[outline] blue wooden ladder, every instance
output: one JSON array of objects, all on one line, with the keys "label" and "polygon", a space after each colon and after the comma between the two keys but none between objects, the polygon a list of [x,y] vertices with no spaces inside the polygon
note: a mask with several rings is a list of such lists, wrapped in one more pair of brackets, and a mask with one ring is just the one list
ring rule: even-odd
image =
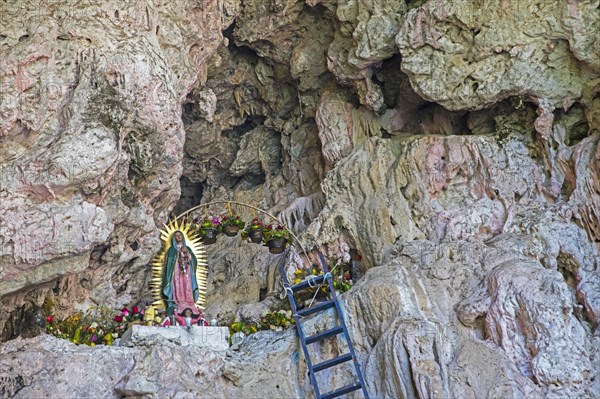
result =
[{"label": "blue wooden ladder", "polygon": [[[365,399],[369,399],[359,365],[344,321],[343,314],[334,289],[331,276],[327,268],[323,255],[319,252],[319,256],[324,274],[311,279],[303,281],[295,285],[290,285],[285,272],[285,264],[281,264],[280,269],[285,291],[289,300],[307,365],[310,378],[315,391],[316,399],[331,399],[357,390],[362,389]],[[355,368],[357,380],[351,384],[321,395],[317,382],[315,373],[352,360]],[[307,346],[311,344],[340,334],[344,334],[349,348],[349,352],[332,359],[313,365]],[[325,311],[335,307],[340,324],[312,336],[305,337],[300,318]],[[320,286],[326,280],[329,292],[329,300],[301,310],[297,310],[294,294],[300,291],[316,285]]]}]

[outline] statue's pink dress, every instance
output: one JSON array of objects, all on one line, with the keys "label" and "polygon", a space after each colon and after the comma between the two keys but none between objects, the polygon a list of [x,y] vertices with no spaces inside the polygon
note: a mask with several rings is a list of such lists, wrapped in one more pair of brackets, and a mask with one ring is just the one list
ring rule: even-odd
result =
[{"label": "statue's pink dress", "polygon": [[[190,275],[193,271],[191,267],[190,256],[188,253],[187,256],[183,259],[179,256],[173,275],[173,299],[177,307],[177,312],[180,313],[186,308],[190,308],[194,314],[198,312],[194,302],[194,299]],[[178,247],[178,252],[181,251],[181,244]]]}]

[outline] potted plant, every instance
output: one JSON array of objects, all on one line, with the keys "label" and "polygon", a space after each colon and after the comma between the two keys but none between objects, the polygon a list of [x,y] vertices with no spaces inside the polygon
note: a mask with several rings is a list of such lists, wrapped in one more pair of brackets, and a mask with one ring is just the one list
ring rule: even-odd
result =
[{"label": "potted plant", "polygon": [[263,222],[256,216],[246,227],[241,234],[243,239],[248,239],[254,243],[258,243],[262,242],[263,238],[263,232],[265,228]]},{"label": "potted plant", "polygon": [[278,254],[282,253],[287,245],[293,242],[290,232],[282,225],[269,225],[264,229],[263,234],[263,241],[269,248],[270,253],[274,254]]},{"label": "potted plant", "polygon": [[240,229],[243,229],[246,223],[242,221],[239,216],[234,213],[230,212],[222,217],[221,222],[222,230],[227,236],[232,237],[237,235]]},{"label": "potted plant", "polygon": [[217,236],[221,231],[221,227],[220,222],[218,217],[213,217],[211,218],[207,217],[201,220],[195,219],[196,227],[198,234],[202,239],[202,243],[208,245],[213,244],[217,241]]}]

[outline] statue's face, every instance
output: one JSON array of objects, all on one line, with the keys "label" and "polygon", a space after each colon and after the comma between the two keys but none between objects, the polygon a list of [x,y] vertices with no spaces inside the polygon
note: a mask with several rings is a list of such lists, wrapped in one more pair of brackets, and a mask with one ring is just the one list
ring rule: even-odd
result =
[{"label": "statue's face", "polygon": [[177,231],[175,234],[175,239],[178,244],[182,242],[183,236],[181,232]]}]

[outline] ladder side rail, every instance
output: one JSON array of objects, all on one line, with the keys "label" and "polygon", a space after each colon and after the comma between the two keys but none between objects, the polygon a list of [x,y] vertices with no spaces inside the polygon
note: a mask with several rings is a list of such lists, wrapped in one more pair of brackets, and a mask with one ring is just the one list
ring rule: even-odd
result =
[{"label": "ladder side rail", "polygon": [[315,393],[317,399],[321,398],[315,374],[306,343],[304,334],[297,311],[296,303],[290,287],[289,282],[285,273],[285,257],[280,266],[280,271],[286,294],[288,298],[296,325],[297,330],[307,366],[309,374]]},{"label": "ladder side rail", "polygon": [[[334,301],[336,310],[339,318],[340,324],[342,328],[347,341],[347,343],[355,368],[359,382],[362,388],[363,394],[365,399],[369,399],[368,393],[366,388],[362,374],[351,340],[343,315],[343,312],[333,286],[332,277],[327,279],[328,284],[330,293]],[[319,256],[322,266],[324,273],[328,273],[329,272],[323,255],[320,251]]]}]

